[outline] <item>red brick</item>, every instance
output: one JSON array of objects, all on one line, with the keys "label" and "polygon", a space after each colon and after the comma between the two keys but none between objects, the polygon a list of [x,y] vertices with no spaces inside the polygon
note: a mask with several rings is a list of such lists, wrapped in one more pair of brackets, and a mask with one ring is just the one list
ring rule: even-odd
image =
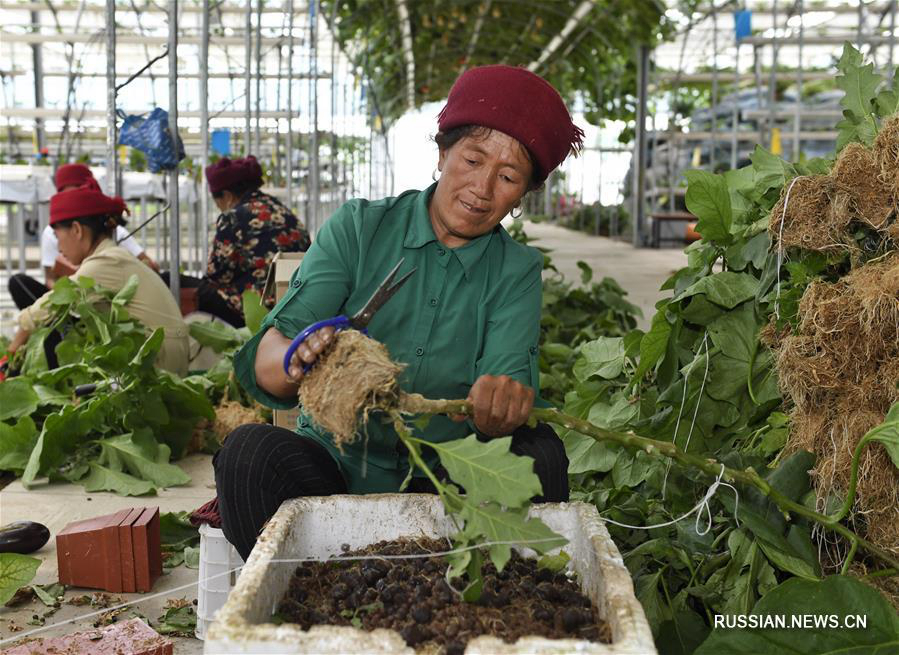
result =
[{"label": "red brick", "polygon": [[173,655],[173,643],[161,636],[140,619],[135,618],[105,627],[73,633],[62,637],[47,638],[31,641],[21,645],[11,647],[3,651],[3,655],[93,655]]}]

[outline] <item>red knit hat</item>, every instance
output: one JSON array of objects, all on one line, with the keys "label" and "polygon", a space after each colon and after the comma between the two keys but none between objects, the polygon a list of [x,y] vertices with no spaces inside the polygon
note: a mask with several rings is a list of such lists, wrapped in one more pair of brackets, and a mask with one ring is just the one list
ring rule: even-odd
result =
[{"label": "red knit hat", "polygon": [[210,191],[216,193],[232,188],[243,182],[257,182],[261,185],[263,178],[262,168],[254,156],[250,155],[245,158],[232,160],[226,157],[207,167],[205,173]]},{"label": "red knit hat", "polygon": [[438,116],[438,125],[441,133],[463,125],[476,125],[498,130],[518,140],[531,154],[536,164],[535,177],[540,183],[573,151],[578,153],[583,143],[584,132],[573,123],[564,102],[556,90],[542,78],[526,69],[501,65],[470,68],[456,80],[450,91],[446,105]]},{"label": "red knit hat", "polygon": [[116,217],[120,217],[128,209],[122,198],[118,197],[110,197],[103,194],[95,180],[91,179],[85,185],[58,193],[50,198],[50,219],[49,224],[53,225],[71,219],[102,215],[110,215]]},{"label": "red knit hat", "polygon": [[59,167],[55,175],[55,186],[58,192],[64,187],[73,186],[82,186],[90,180],[94,179],[91,171],[85,164],[66,164]]}]

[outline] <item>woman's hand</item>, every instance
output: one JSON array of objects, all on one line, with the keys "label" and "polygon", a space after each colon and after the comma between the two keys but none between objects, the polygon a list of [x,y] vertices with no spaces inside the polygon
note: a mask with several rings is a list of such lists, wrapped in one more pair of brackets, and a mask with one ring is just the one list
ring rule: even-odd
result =
[{"label": "woman's hand", "polygon": [[[499,376],[483,375],[476,380],[469,393],[467,400],[472,404],[474,425],[483,433],[492,437],[509,435],[528,420],[535,396],[534,390],[507,376]],[[465,420],[464,414],[451,417],[456,421]]]},{"label": "woman's hand", "polygon": [[19,328],[16,332],[12,340],[7,347],[7,352],[11,354],[15,353],[20,348],[26,344],[30,336],[30,332]]},{"label": "woman's hand", "polygon": [[260,388],[278,398],[290,398],[296,396],[300,382],[303,376],[303,364],[313,364],[320,354],[332,343],[334,336],[334,327],[326,327],[315,332],[306,339],[294,353],[289,366],[289,373],[284,373],[283,362],[286,352],[292,341],[274,328],[268,329],[260,341],[255,360],[256,382]]},{"label": "woman's hand", "polygon": [[324,351],[331,345],[335,332],[334,326],[326,326],[315,331],[303,341],[294,353],[290,361],[288,375],[298,385],[304,374],[304,365],[312,365]]}]

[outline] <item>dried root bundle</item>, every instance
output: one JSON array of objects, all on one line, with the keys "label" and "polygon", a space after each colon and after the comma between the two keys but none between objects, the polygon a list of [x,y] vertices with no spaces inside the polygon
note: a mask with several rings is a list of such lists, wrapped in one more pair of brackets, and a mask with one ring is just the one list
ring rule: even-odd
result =
[{"label": "dried root bundle", "polygon": [[848,250],[853,248],[854,242],[846,234],[849,217],[844,205],[848,203],[848,196],[836,181],[826,175],[816,175],[798,178],[785,186],[780,199],[770,213],[769,232],[773,243],[781,243],[783,247],[793,247],[817,251]]},{"label": "dried root bundle", "polygon": [[[873,144],[873,153],[879,168],[878,178],[883,187],[889,190],[894,210],[899,214],[899,114],[885,120],[884,121]],[[895,236],[894,240],[899,241]]]},{"label": "dried root bundle", "polygon": [[838,221],[847,226],[852,221],[863,223],[878,231],[884,230],[894,209],[894,200],[891,196],[890,189],[881,179],[881,167],[874,152],[857,143],[851,143],[840,152],[830,176],[836,183],[838,190],[833,209],[847,214]]},{"label": "dried root bundle", "polygon": [[343,330],[336,335],[336,341],[319,359],[315,366],[305,377],[299,391],[299,402],[315,423],[331,433],[338,447],[353,441],[359,425],[364,425],[372,411],[395,408],[399,395],[397,378],[404,367],[392,361],[385,346],[355,330]]},{"label": "dried root bundle", "polygon": [[[799,305],[800,322],[797,335],[775,335],[771,326],[766,330],[767,342],[773,344],[780,383],[785,396],[793,400],[792,429],[787,451],[806,449],[818,455],[813,475],[820,504],[835,490],[842,498],[848,487],[853,453],[861,437],[869,430],[882,422],[890,406],[899,398],[899,252],[893,252],[885,258],[859,267],[835,283],[815,282],[808,287]],[[883,447],[872,443],[864,450],[860,461],[855,520],[863,523],[868,539],[881,546],[899,553],[899,474]]]}]

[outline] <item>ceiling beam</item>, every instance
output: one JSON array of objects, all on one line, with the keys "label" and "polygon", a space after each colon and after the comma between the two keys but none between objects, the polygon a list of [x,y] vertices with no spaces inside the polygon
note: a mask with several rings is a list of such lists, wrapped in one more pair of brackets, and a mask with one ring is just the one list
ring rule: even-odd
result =
[{"label": "ceiling beam", "polygon": [[465,59],[459,70],[458,75],[461,75],[465,70],[478,42],[479,36],[485,18],[489,11],[493,0],[486,0],[481,9],[475,23],[470,41],[465,55]]},{"label": "ceiling beam", "polygon": [[555,35],[548,45],[543,51],[538,59],[530,63],[527,70],[536,73],[559,48],[591,10],[595,5],[595,0],[583,0],[571,15],[561,31]]}]

